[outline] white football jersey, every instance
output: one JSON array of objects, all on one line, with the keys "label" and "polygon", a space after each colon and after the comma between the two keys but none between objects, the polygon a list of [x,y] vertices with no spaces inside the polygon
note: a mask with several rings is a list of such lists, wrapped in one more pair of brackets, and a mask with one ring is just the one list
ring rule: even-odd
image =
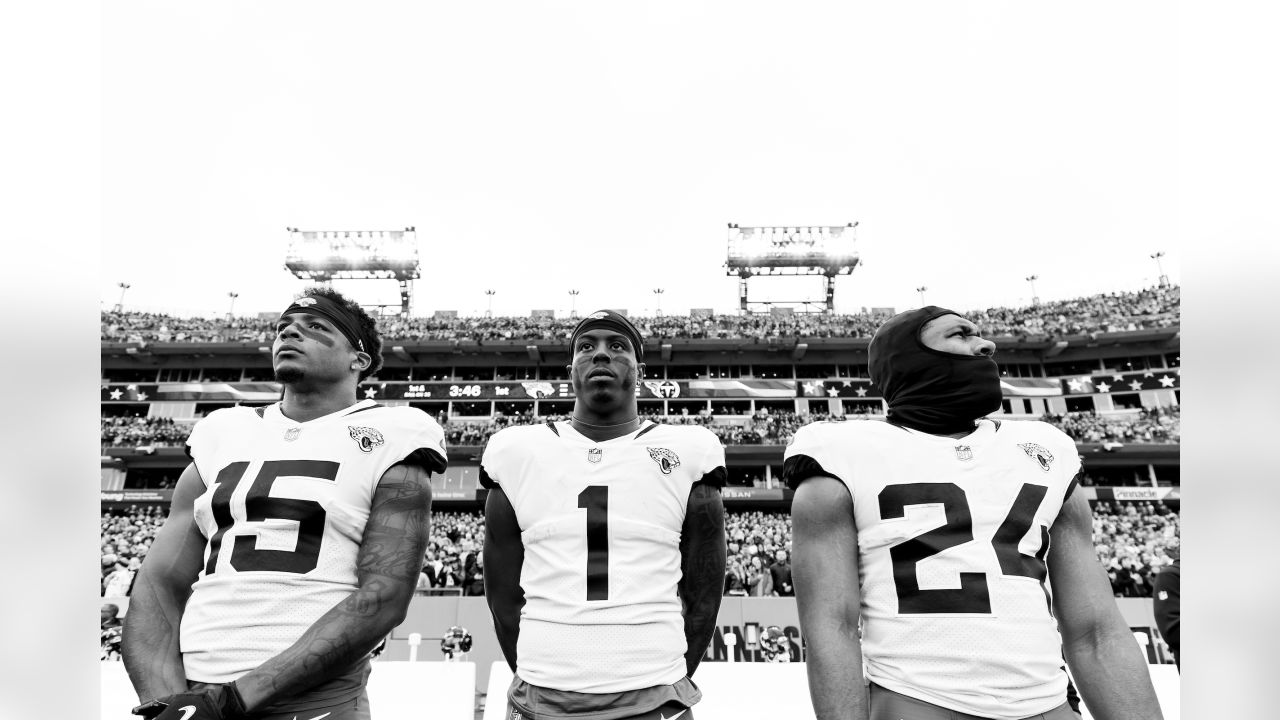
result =
[{"label": "white football jersey", "polygon": [[239,407],[217,410],[195,425],[187,443],[189,452],[207,488],[195,501],[195,520],[207,540],[204,563],[181,620],[180,642],[187,678],[207,682],[230,682],[293,644],[309,626],[357,588],[356,561],[375,489],[385,471],[404,460],[439,473],[446,463],[443,431],[426,413],[407,407],[385,407],[367,400],[332,414],[299,424],[282,415],[279,402],[264,408]]},{"label": "white football jersey", "polygon": [[703,427],[645,424],[635,433],[598,443],[575,431],[568,421],[504,429],[491,438],[482,458],[481,483],[488,487],[500,486],[512,503],[521,533],[525,553],[520,580],[526,601],[521,612],[517,650],[517,676],[534,686],[585,693],[621,692],[675,683],[685,676],[686,641],[677,584],[682,576],[679,543],[691,488],[699,480],[724,485],[724,449],[715,435]]},{"label": "white football jersey", "polygon": [[1023,718],[1048,711],[1065,701],[1066,678],[1060,640],[1045,586],[1049,531],[1072,487],[1081,464],[1073,441],[1058,429],[1041,422],[981,422],[975,432],[961,439],[930,435],[883,422],[819,422],[801,428],[784,454],[788,485],[818,474],[839,478],[851,492],[859,547],[863,654],[867,679],[891,690],[950,709],[991,718]]}]

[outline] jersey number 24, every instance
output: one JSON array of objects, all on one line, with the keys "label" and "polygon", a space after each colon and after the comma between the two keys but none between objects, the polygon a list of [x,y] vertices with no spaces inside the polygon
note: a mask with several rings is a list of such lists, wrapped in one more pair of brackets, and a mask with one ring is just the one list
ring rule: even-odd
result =
[{"label": "jersey number 24", "polygon": [[[959,572],[960,588],[920,589],[916,563],[942,551],[974,540],[971,512],[965,491],[954,483],[911,483],[886,486],[879,495],[880,516],[886,520],[904,517],[907,505],[942,504],[945,514],[946,524],[893,546],[890,551],[900,614],[990,614],[991,606],[987,575],[983,572]],[[1023,484],[1006,517],[991,540],[1003,575],[1033,578],[1043,584],[1046,574],[1045,556],[1049,546],[1049,533],[1047,527],[1040,525],[1040,544],[1035,556],[1023,555],[1017,547],[1033,524],[1035,513],[1049,488],[1041,485]]]}]

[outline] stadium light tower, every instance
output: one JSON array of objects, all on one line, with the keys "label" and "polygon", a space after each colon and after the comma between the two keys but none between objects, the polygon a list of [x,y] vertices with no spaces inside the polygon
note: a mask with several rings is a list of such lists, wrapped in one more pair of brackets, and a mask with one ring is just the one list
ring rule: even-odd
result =
[{"label": "stadium light tower", "polygon": [[796,226],[742,227],[735,223],[728,223],[728,245],[727,274],[739,276],[740,311],[747,314],[753,304],[771,306],[769,302],[752,303],[748,298],[748,281],[752,276],[785,275],[819,275],[824,277],[825,298],[821,301],[812,298],[785,302],[818,307],[827,314],[834,310],[834,281],[837,276],[851,274],[860,261],[854,246],[857,221],[841,226]]},{"label": "stadium light tower", "polygon": [[1169,287],[1169,282],[1167,277],[1163,271],[1160,259],[1165,255],[1165,251],[1158,251],[1155,253],[1150,255],[1151,258],[1156,261],[1158,272],[1158,283],[1160,287]]},{"label": "stadium light tower", "polygon": [[920,294],[920,299],[921,307],[925,307],[925,296],[924,294],[928,287],[923,285],[916,288],[916,291]]},{"label": "stadium light tower", "polygon": [[228,321],[232,320],[234,311],[234,304],[236,299],[239,295],[237,292],[231,291],[227,293],[230,300],[230,304],[227,316]]},{"label": "stadium light tower", "polygon": [[407,227],[401,230],[321,231],[307,231],[289,227],[290,238],[285,265],[297,278],[327,284],[334,279],[393,280],[398,281],[401,299],[400,316],[407,319],[412,305],[412,288],[410,281],[420,277],[416,231],[415,227]]},{"label": "stadium light tower", "polygon": [[1030,284],[1032,294],[1031,301],[1031,305],[1035,306],[1039,304],[1039,299],[1036,292],[1035,286],[1035,282],[1038,278],[1038,275],[1032,275],[1028,276],[1024,279]]},{"label": "stadium light tower", "polygon": [[653,291],[655,295],[655,316],[661,316],[661,297],[665,290],[661,288],[655,288]]},{"label": "stadium light tower", "polygon": [[486,312],[486,317],[492,317],[492,307],[493,297],[496,293],[496,291],[491,289],[486,289],[485,292],[486,296],[488,296],[488,304]]},{"label": "stadium light tower", "polygon": [[570,319],[576,319],[578,316],[576,312],[576,298],[579,294],[579,291],[575,289],[571,289],[567,292],[571,297],[571,306]]},{"label": "stadium light tower", "polygon": [[117,286],[121,288],[121,293],[118,301],[115,307],[115,312],[122,312],[123,302],[125,293],[131,286],[131,284],[123,282],[119,282]]}]

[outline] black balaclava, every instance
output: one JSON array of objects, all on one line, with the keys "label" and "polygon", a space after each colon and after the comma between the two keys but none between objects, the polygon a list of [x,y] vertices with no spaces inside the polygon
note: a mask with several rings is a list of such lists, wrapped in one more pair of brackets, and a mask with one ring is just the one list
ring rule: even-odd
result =
[{"label": "black balaclava", "polygon": [[874,334],[869,347],[869,369],[872,381],[880,388],[888,405],[888,422],[932,434],[941,435],[973,431],[976,420],[1000,408],[1002,395],[998,366],[991,357],[953,354],[928,348],[920,341],[921,332],[928,322],[943,315],[960,314],[934,305],[898,314],[883,324]]}]

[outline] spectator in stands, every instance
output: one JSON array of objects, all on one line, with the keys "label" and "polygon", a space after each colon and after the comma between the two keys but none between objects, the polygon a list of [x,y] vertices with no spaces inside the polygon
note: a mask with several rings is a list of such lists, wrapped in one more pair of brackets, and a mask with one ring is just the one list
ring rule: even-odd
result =
[{"label": "spectator in stands", "polygon": [[748,581],[749,595],[753,597],[767,597],[773,594],[772,574],[764,565],[759,555],[755,555],[750,558],[748,569]]},{"label": "spectator in stands", "polygon": [[126,564],[117,560],[112,567],[112,571],[108,574],[103,583],[103,597],[124,597],[128,595],[131,589],[135,574],[135,570],[130,570]]},{"label": "spectator in stands", "polygon": [[464,577],[463,590],[465,596],[484,596],[483,575],[483,554],[472,550],[467,552],[464,564]]},{"label": "spectator in stands", "polygon": [[1154,590],[1153,611],[1158,629],[1174,656],[1176,666],[1180,669],[1180,555],[1175,548],[1173,563],[1159,572],[1154,581]]},{"label": "spectator in stands", "polygon": [[778,550],[776,554],[776,561],[770,568],[770,573],[774,590],[774,595],[785,597],[795,596],[792,584],[792,574],[786,550]]},{"label": "spectator in stands", "polygon": [[119,606],[112,603],[102,604],[100,611],[101,625],[101,660],[120,660],[120,646],[122,634],[122,623],[119,619]]},{"label": "spectator in stands", "polygon": [[726,568],[724,594],[727,596],[747,596],[747,578],[745,570],[739,560],[735,559],[728,562]]}]

